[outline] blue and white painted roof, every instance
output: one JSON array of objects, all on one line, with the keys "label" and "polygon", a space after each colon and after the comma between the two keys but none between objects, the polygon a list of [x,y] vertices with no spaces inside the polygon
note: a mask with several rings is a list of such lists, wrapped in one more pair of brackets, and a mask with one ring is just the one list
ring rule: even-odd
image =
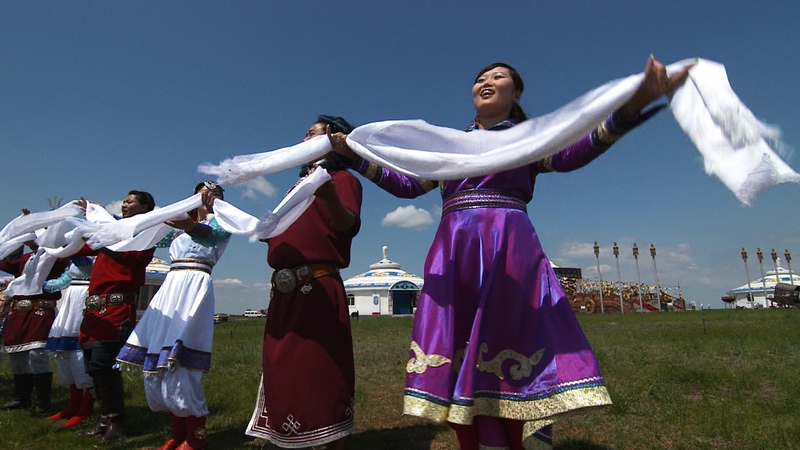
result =
[{"label": "blue and white painted roof", "polygon": [[370,270],[343,281],[346,291],[383,289],[392,290],[419,290],[423,285],[423,279],[417,275],[409,273],[401,269],[401,265],[388,259],[388,248],[383,245],[383,259],[370,265]]},{"label": "blue and white painted roof", "polygon": [[752,291],[761,291],[765,288],[768,292],[773,290],[778,282],[788,284],[792,284],[800,286],[800,276],[782,267],[777,266],[777,277],[776,270],[771,270],[766,272],[764,277],[753,280],[748,283],[728,291],[726,294],[732,296],[739,294],[746,294]]}]

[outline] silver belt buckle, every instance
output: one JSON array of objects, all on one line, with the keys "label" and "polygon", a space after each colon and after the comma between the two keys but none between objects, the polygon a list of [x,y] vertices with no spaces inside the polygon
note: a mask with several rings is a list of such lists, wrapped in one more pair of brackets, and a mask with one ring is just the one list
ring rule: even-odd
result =
[{"label": "silver belt buckle", "polygon": [[17,311],[24,312],[28,312],[32,310],[33,308],[33,303],[31,300],[25,299],[23,300],[18,300],[17,303],[16,307]]},{"label": "silver belt buckle", "polygon": [[294,275],[290,269],[283,269],[275,273],[275,285],[278,290],[283,293],[287,293],[291,292],[295,289],[296,285],[296,279]]},{"label": "silver belt buckle", "polygon": [[55,301],[51,300],[40,300],[40,309],[50,309],[55,307]]},{"label": "silver belt buckle", "polygon": [[101,297],[97,295],[91,295],[86,298],[85,303],[85,309],[90,310],[98,310],[100,309],[105,305]]},{"label": "silver belt buckle", "polygon": [[113,304],[117,304],[125,302],[124,301],[124,295],[119,293],[116,293],[108,295],[108,302]]}]

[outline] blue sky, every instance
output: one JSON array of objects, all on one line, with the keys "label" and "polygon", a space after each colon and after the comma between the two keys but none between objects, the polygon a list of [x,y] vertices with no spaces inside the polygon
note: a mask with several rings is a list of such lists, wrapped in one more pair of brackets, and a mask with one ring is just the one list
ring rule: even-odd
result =
[{"label": "blue sky", "polygon": [[[800,140],[800,3],[785,1],[702,1],[642,2],[612,1],[435,2],[107,1],[3,1],[0,6],[0,150],[6,194],[0,213],[0,225],[12,220],[24,206],[35,211],[48,209],[47,199],[84,197],[108,205],[123,198],[129,189],[148,190],[162,206],[186,197],[200,179],[196,165],[239,154],[265,151],[297,143],[318,114],[342,115],[356,125],[386,119],[423,119],[435,125],[463,128],[474,115],[470,90],[476,71],[490,62],[505,61],[517,67],[527,86],[521,104],[532,117],[547,113],[595,86],[642,70],[650,53],[666,63],[697,56],[724,63],[734,90],[758,117],[783,129],[785,143],[797,149]],[[641,281],[653,284],[653,265],[646,248],[656,244],[658,277],[663,285],[680,285],[687,300],[722,308],[721,294],[746,282],[741,247],[748,249],[751,279],[759,273],[755,249],[800,252],[798,185],[780,185],[761,194],[751,208],[742,207],[720,182],[704,174],[699,155],[668,113],[661,114],[621,141],[593,164],[571,174],[547,174],[539,178],[529,213],[550,259],[561,266],[582,267],[585,278],[598,276],[591,244],[600,243],[603,278],[618,279],[611,246],[619,242],[621,279],[635,281],[636,271],[630,245],[639,244]],[[361,232],[354,242],[352,266],[344,271],[345,278],[362,272],[381,257],[381,246],[389,246],[389,257],[419,276],[437,223],[442,200],[434,192],[412,201],[395,199],[362,179],[365,188]],[[217,310],[241,315],[246,308],[263,308],[267,305],[269,268],[265,264],[265,246],[235,237],[215,271]],[[271,175],[249,185],[227,187],[226,200],[255,215],[273,207],[298,176],[293,170]],[[786,160],[797,170],[800,166],[797,153]]]}]

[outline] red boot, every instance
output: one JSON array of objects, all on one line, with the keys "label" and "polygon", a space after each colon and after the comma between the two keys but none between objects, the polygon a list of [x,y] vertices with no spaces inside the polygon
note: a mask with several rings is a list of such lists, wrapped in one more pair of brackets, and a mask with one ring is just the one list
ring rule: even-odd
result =
[{"label": "red boot", "polygon": [[186,440],[175,450],[198,450],[205,449],[208,443],[206,428],[206,417],[187,416],[186,420],[187,428]]},{"label": "red boot", "polygon": [[69,403],[65,409],[57,413],[46,418],[47,421],[52,421],[62,419],[68,419],[77,413],[81,404],[82,390],[77,388],[76,384],[70,384],[69,387],[70,395],[70,399]]},{"label": "red boot", "polygon": [[177,416],[170,412],[171,437],[158,449],[161,450],[175,450],[185,441],[187,433],[187,418]]},{"label": "red boot", "polygon": [[62,424],[62,427],[68,428],[76,426],[82,423],[87,418],[93,414],[94,396],[93,388],[90,387],[82,390],[82,398],[79,410],[75,414]]}]

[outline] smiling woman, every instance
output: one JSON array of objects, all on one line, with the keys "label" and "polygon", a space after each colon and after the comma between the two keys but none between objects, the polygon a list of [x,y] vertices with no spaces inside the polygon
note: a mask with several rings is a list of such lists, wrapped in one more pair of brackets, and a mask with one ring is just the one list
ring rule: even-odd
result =
[{"label": "smiling woman", "polygon": [[[605,152],[618,138],[653,115],[639,110],[679,84],[686,75],[686,68],[669,82],[664,65],[650,58],[643,80],[630,100],[575,143],[545,159],[498,173],[444,181],[419,180],[364,160],[343,144],[343,135],[329,136],[335,150],[351,161],[352,167],[388,192],[403,198],[417,197],[438,187],[443,199],[442,219],[425,263],[423,287],[416,312],[408,363],[403,413],[450,423],[462,449],[527,447],[551,443],[551,423],[568,413],[612,403],[593,352],[575,317],[568,300],[544,252],[527,213],[527,203],[531,202],[536,177],[542,173],[571,171],[584,166]],[[479,71],[471,90],[477,116],[467,130],[506,130],[528,119],[518,102],[525,87],[515,68],[503,63],[494,63]]]},{"label": "smiling woman", "polygon": [[472,89],[473,103],[481,113],[476,117],[476,121],[480,121],[482,128],[487,129],[510,117],[518,121],[528,119],[526,115],[519,104],[520,97],[524,89],[524,84],[521,77],[515,69],[506,63],[493,63],[483,69],[476,78]]}]

